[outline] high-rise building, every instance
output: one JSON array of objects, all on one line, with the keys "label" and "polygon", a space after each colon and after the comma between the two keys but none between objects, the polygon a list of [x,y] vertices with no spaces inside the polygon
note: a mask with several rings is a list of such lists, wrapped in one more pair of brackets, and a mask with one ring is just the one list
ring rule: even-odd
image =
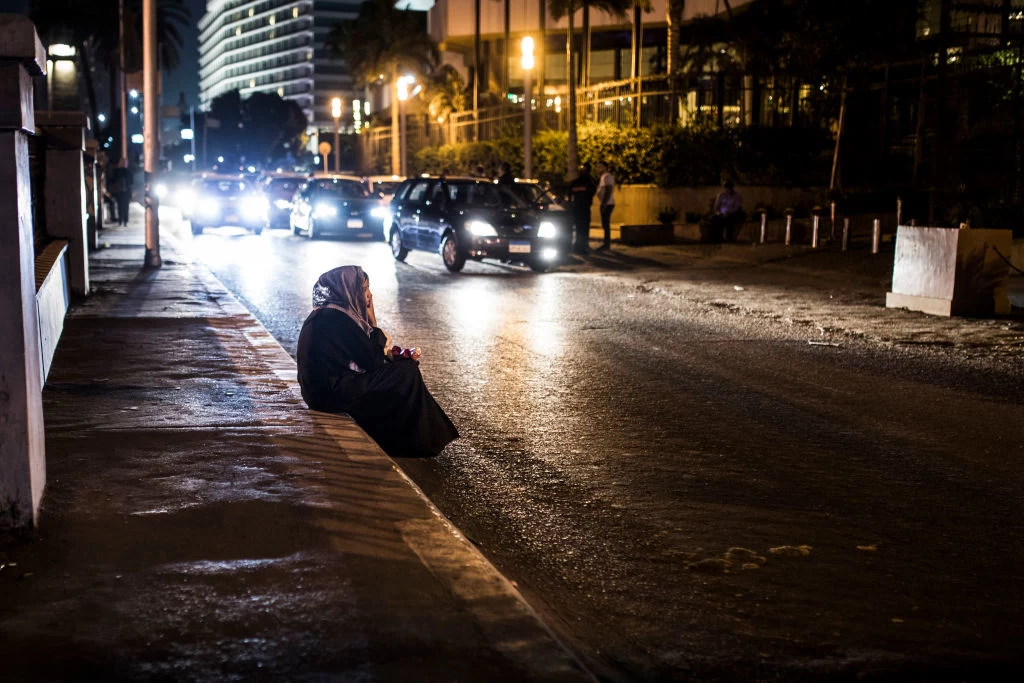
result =
[{"label": "high-rise building", "polygon": [[[275,92],[283,98],[297,102],[306,114],[312,128],[333,128],[329,101],[340,96],[350,107],[353,98],[362,97],[362,88],[356,88],[344,62],[331,58],[326,47],[327,36],[335,24],[356,18],[361,3],[357,0],[207,0],[205,13],[199,23],[200,104],[204,109],[216,97],[232,90],[239,90],[243,98],[255,92]],[[347,116],[342,127],[351,128],[352,119]]]}]

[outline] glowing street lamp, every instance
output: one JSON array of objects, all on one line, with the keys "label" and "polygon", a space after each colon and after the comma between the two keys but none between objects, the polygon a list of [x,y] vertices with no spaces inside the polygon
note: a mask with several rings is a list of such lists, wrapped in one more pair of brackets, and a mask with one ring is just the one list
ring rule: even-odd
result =
[{"label": "glowing street lamp", "polygon": [[531,72],[535,65],[534,48],[534,39],[530,36],[524,36],[521,41],[521,64],[524,74],[524,176],[532,179],[532,101]]},{"label": "glowing street lamp", "polygon": [[334,121],[334,125],[335,139],[334,143],[335,161],[335,172],[340,172],[340,121],[342,114],[342,101],[340,97],[334,97],[331,101],[331,114]]}]

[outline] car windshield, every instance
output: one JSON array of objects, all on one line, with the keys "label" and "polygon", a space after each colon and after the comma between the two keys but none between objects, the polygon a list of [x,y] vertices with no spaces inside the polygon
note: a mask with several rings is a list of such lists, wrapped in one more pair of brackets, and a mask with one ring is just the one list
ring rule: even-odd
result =
[{"label": "car windshield", "polygon": [[374,191],[381,195],[393,195],[400,182],[378,182],[374,184]]},{"label": "car windshield", "polygon": [[273,179],[267,182],[266,186],[266,190],[277,195],[290,195],[294,193],[302,183],[302,179],[286,178],[280,179]]},{"label": "car windshield", "polygon": [[360,182],[352,180],[335,180],[320,180],[316,182],[316,189],[321,194],[326,194],[348,199],[359,198],[364,198],[368,196],[368,192],[365,187]]},{"label": "car windshield", "polygon": [[513,185],[507,186],[507,189],[513,192],[523,200],[531,204],[542,204],[553,208],[557,208],[557,203],[554,197],[537,184],[527,183],[518,183]]},{"label": "car windshield", "polygon": [[213,178],[202,181],[201,188],[206,193],[224,196],[230,196],[244,193],[248,188],[247,183],[241,180],[225,179],[214,180]]},{"label": "car windshield", "polygon": [[472,182],[458,183],[448,182],[448,192],[450,201],[455,205],[479,208],[523,208],[527,205],[518,197],[504,188],[494,184],[482,182]]}]

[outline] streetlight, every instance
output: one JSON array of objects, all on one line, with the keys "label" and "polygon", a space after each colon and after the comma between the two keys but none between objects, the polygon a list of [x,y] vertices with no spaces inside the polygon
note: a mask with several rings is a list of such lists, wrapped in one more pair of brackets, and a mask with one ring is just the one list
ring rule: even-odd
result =
[{"label": "streetlight", "polygon": [[404,104],[411,94],[409,88],[415,81],[415,77],[408,75],[398,79],[397,86],[397,94],[399,101],[399,122],[400,136],[399,140],[400,156],[400,163],[399,174],[403,176],[407,176],[406,164],[406,125],[404,113]]},{"label": "streetlight", "polygon": [[521,64],[524,74],[524,176],[532,179],[532,102],[531,71],[535,66],[534,49],[534,39],[530,36],[524,36],[521,41]]},{"label": "streetlight", "polygon": [[335,161],[335,173],[340,172],[340,121],[342,113],[342,101],[340,97],[334,97],[331,101],[331,113],[334,120],[334,125],[335,139],[334,143]]}]

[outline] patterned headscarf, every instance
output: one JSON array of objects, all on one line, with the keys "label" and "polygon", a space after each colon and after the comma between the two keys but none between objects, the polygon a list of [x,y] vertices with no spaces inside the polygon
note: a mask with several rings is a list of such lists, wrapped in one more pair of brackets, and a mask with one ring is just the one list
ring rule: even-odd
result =
[{"label": "patterned headscarf", "polygon": [[369,336],[373,327],[369,319],[364,292],[364,282],[366,275],[361,267],[351,265],[338,267],[322,274],[314,286],[312,294],[312,303],[314,308],[330,307],[345,313]]}]

